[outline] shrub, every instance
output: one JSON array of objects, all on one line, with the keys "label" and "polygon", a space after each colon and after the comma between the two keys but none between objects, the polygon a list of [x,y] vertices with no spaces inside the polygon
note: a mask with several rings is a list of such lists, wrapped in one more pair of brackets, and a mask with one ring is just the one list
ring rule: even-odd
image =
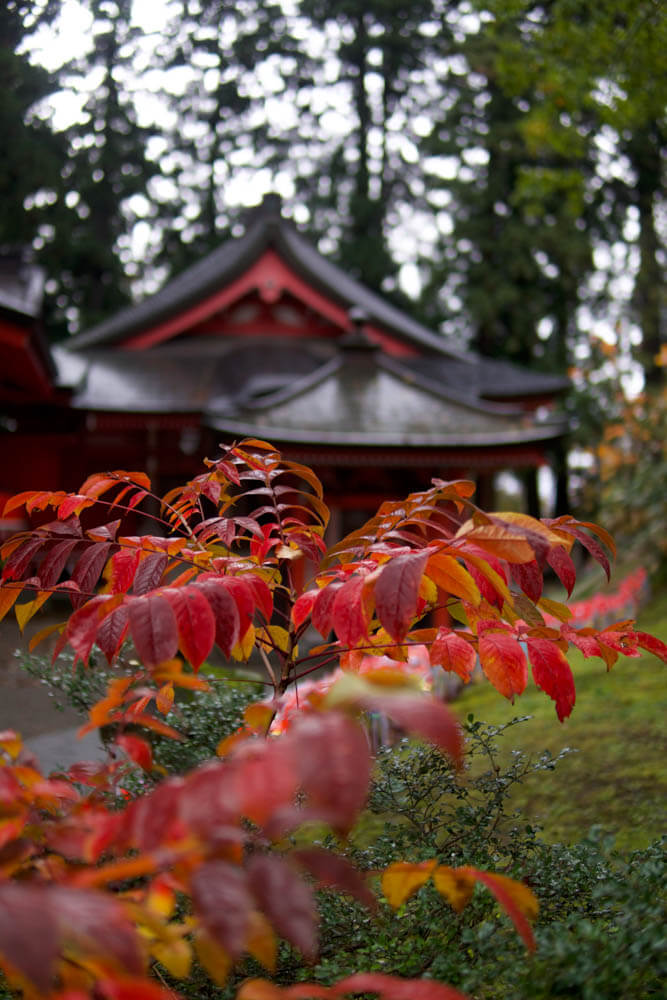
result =
[{"label": "shrub", "polygon": [[[159,500],[144,473],[115,472],[90,477],[76,494],[30,491],[10,500],[4,510],[53,511],[57,518],[4,543],[0,615],[12,609],[23,628],[55,592],[69,596],[73,609],[64,625],[38,632],[31,644],[57,633],[56,656],[68,645],[85,665],[96,645],[111,668],[104,695],[91,705],[86,729],[103,729],[110,752],[106,763],[74,765],[65,775],[46,778],[23,757],[19,736],[0,733],[3,880],[0,884],[0,958],[11,983],[29,995],[156,999],[174,995],[146,973],[161,966],[175,979],[188,978],[194,957],[215,983],[223,984],[246,954],[270,972],[280,972],[278,938],[312,962],[318,951],[316,888],[344,892],[372,912],[378,903],[363,870],[337,847],[355,827],[367,801],[373,762],[362,718],[379,713],[399,731],[427,740],[458,767],[463,755],[462,730],[445,705],[425,690],[409,656],[421,646],[431,669],[451,670],[467,682],[477,661],[498,692],[514,701],[528,684],[528,668],[563,720],[575,705],[574,679],[564,653],[570,643],[608,665],[641,647],[665,655],[663,644],[623,622],[598,630],[571,626],[565,605],[542,596],[543,570],[551,566],[570,594],[576,578],[570,550],[577,540],[609,571],[607,552],[614,544],[604,529],[566,517],[541,522],[522,514],[486,514],[472,503],[472,483],[439,481],[399,503],[387,502],[364,527],[327,550],[323,539],[328,517],[319,482],[310,469],[286,461],[263,441],[230,446],[198,477]],[[470,864],[464,846],[441,859],[449,834],[446,825],[429,833],[431,849],[422,859],[393,861],[380,873],[383,896],[397,913],[428,898],[469,914],[495,897],[530,951],[538,903],[532,890],[509,875]],[[187,743],[181,722],[170,714],[211,685],[198,671],[215,646],[229,659],[261,665],[274,697],[245,707],[242,727],[216,744],[216,758],[176,776],[165,776],[155,738]],[[349,975],[330,986],[279,985],[259,976],[240,983],[237,1000],[376,993],[387,1000],[456,1000],[458,991],[428,978],[405,980],[374,971]],[[278,739],[270,736],[288,688],[334,661],[343,669],[335,681],[313,686]],[[481,838],[470,837],[472,854],[487,858],[498,810],[491,794],[485,813],[463,795],[461,819],[478,809]],[[444,606],[463,627],[423,625],[427,614]],[[131,535],[131,519],[139,508],[155,525],[156,534]],[[114,669],[130,638],[134,646],[130,672]],[[334,840],[312,844],[312,831],[325,826]],[[313,649],[303,647],[312,628],[325,640]],[[304,590],[299,584],[308,563],[314,579]],[[138,766],[145,775],[144,784],[131,784]],[[429,824],[427,802],[419,823]]]}]

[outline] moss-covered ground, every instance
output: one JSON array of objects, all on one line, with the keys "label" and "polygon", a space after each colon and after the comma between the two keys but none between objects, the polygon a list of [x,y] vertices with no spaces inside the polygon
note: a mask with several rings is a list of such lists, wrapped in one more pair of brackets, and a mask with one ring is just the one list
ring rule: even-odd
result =
[{"label": "moss-covered ground", "polygon": [[[642,848],[667,831],[667,668],[659,659],[646,653],[638,659],[621,657],[609,673],[601,660],[585,660],[576,650],[568,657],[575,677],[578,699],[571,717],[562,724],[557,719],[553,703],[530,682],[524,694],[513,705],[501,698],[485,679],[466,688],[453,707],[462,718],[470,713],[485,722],[499,724],[521,714],[532,719],[507,731],[505,754],[517,748],[535,755],[547,749],[555,756],[568,746],[572,751],[551,771],[534,774],[512,792],[511,804],[530,822],[541,827],[543,838],[551,842],[573,843],[585,836],[591,827],[597,824],[616,836],[616,846],[623,850]],[[652,597],[639,616],[637,626],[667,642],[667,588],[663,588]]]}]

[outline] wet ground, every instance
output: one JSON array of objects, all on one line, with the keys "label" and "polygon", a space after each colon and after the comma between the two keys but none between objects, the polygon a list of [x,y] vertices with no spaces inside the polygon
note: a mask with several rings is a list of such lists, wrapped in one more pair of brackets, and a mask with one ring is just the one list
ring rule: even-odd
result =
[{"label": "wet ground", "polygon": [[[29,636],[22,637],[12,612],[0,624],[0,730],[13,729],[20,733],[29,749],[36,755],[44,773],[80,760],[91,759],[102,756],[96,734],[90,734],[80,741],[76,736],[84,720],[72,710],[61,710],[57,708],[47,685],[29,675],[21,665],[22,657],[14,654],[27,652]],[[49,622],[45,617],[35,629],[30,624],[27,630],[31,634]],[[39,646],[40,654],[47,655],[47,647]]]}]

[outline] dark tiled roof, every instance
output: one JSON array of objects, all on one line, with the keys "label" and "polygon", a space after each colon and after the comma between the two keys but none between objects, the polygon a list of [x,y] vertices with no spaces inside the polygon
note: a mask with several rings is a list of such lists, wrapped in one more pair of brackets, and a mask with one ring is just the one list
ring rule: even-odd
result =
[{"label": "dark tiled roof", "polygon": [[60,372],[60,382],[73,390],[72,407],[94,411],[164,412],[201,412],[211,407],[221,410],[236,409],[241,403],[288,384],[319,367],[329,354],[320,343],[306,344],[272,337],[255,339],[250,343],[232,339],[222,344],[215,338],[189,338],[172,342],[144,351],[130,351],[118,348],[77,351],[58,349],[54,352]]},{"label": "dark tiled roof", "polygon": [[546,374],[519,367],[509,362],[490,359],[478,356],[445,359],[436,355],[422,356],[405,359],[405,365],[430,383],[446,387],[458,388],[465,387],[465,391],[477,397],[492,399],[514,398],[526,395],[550,395],[563,392],[569,387],[569,380],[563,376]]},{"label": "dark tiled roof", "polygon": [[268,211],[259,210],[242,237],[228,241],[169,282],[158,292],[137,305],[128,307],[89,330],[73,337],[69,343],[70,348],[78,349],[114,343],[158,323],[191,306],[238,277],[269,247],[275,248],[300,276],[346,309],[357,307],[364,312],[369,322],[374,322],[411,344],[442,353],[450,353],[442,337],[425,327],[347,274],[336,265],[326,259],[286,221],[272,203]]},{"label": "dark tiled roof", "polygon": [[[494,362],[457,348],[442,336],[424,326],[352,277],[317,251],[280,213],[280,201],[270,198],[250,216],[247,230],[241,238],[229,240],[168,283],[158,292],[137,305],[129,307],[89,330],[72,338],[68,345],[72,350],[112,344],[159,323],[194,304],[238,277],[269,247],[275,248],[300,276],[345,309],[358,308],[369,322],[386,330],[401,340],[430,354],[422,363],[423,372],[432,367],[432,359],[439,357],[443,359],[439,369],[447,384],[474,381],[481,387],[508,386],[508,395],[561,391],[567,387],[567,380],[560,377],[539,375],[501,362]],[[447,377],[444,359],[458,363],[459,370],[450,369]]]},{"label": "dark tiled roof", "polygon": [[202,418],[212,428],[233,435],[250,434],[276,441],[339,445],[426,447],[460,447],[519,444],[551,440],[561,436],[567,428],[561,420],[537,421],[534,416],[511,407],[494,405],[472,400],[468,393],[449,388],[438,391],[397,360],[388,358],[379,352],[362,357],[358,352],[343,350],[315,371],[295,381],[286,388],[238,409],[220,412],[210,409]]}]

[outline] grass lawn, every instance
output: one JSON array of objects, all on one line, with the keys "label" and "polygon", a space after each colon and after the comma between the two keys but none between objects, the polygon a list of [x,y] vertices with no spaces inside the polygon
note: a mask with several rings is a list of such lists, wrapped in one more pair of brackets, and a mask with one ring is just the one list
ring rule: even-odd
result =
[{"label": "grass lawn", "polygon": [[[576,750],[558,764],[555,770],[531,775],[514,792],[510,803],[521,810],[529,821],[542,827],[543,838],[552,842],[572,843],[582,838],[594,824],[614,834],[618,849],[640,849],[667,831],[667,668],[660,660],[647,654],[638,659],[621,657],[608,674],[602,660],[586,660],[575,650],[569,657],[577,688],[577,702],[571,717],[559,724],[552,701],[535,687],[531,679],[525,693],[512,705],[501,697],[486,680],[465,689],[453,707],[462,718],[471,713],[484,722],[499,724],[519,715],[533,718],[507,731],[505,753],[518,748],[535,755],[548,748],[554,756],[566,747]],[[637,627],[667,642],[667,588],[656,594],[640,615]]]}]

